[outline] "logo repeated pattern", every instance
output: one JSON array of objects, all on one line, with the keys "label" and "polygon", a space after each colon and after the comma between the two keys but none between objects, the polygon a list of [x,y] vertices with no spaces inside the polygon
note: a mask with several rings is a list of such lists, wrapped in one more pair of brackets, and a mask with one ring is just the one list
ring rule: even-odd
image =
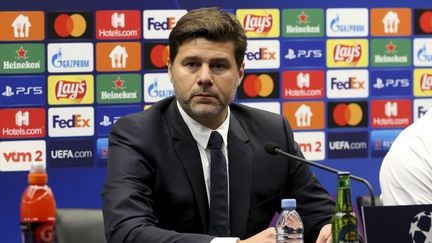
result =
[{"label": "logo repeated pattern", "polygon": [[[432,9],[390,8],[345,8],[247,9],[231,9],[243,27],[248,37],[248,45],[244,59],[246,71],[238,90],[235,102],[283,115],[289,120],[299,147],[308,159],[321,160],[340,158],[379,158],[384,156],[400,131],[425,114],[432,106]],[[153,10],[113,10],[47,12],[41,11],[0,11],[0,22],[3,28],[0,35],[0,171],[17,171],[30,169],[28,162],[46,163],[49,168],[106,166],[108,151],[107,137],[114,123],[122,116],[146,109],[159,100],[175,94],[167,72],[167,63],[169,56],[168,35],[187,10],[183,9]]]}]

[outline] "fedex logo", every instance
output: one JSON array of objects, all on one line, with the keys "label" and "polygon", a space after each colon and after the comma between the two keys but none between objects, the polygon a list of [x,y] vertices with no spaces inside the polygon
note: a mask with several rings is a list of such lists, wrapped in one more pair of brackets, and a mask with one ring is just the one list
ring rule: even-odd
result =
[{"label": "fedex logo", "polygon": [[93,107],[69,107],[67,108],[51,108],[48,110],[49,132],[49,137],[59,137],[82,136],[90,136],[94,135],[94,112]]},{"label": "fedex logo", "polygon": [[63,119],[58,115],[54,115],[52,119],[53,119],[53,128],[59,127],[62,128],[82,128],[86,127],[86,128],[90,127],[90,119],[86,119],[84,118],[79,114],[75,114],[71,116],[70,119]]},{"label": "fedex logo", "polygon": [[327,98],[361,98],[369,96],[369,75],[368,70],[352,69],[347,70],[327,70]]},{"label": "fedex logo", "polygon": [[297,143],[300,149],[304,155],[306,159],[311,160],[324,160],[325,158],[325,133],[323,132],[294,132],[294,139]]},{"label": "fedex logo", "polygon": [[414,122],[421,118],[424,115],[428,112],[428,110],[432,108],[432,99],[428,98],[430,99],[414,99],[413,105],[414,107],[413,109],[414,113],[413,118],[414,116]]},{"label": "fedex logo", "polygon": [[247,48],[245,55],[245,69],[261,68],[259,69],[266,68],[279,68],[280,62],[279,53],[280,55],[280,46],[279,41],[275,40],[265,40],[261,41],[257,40],[249,40]]},{"label": "fedex logo", "polygon": [[246,58],[249,60],[276,60],[276,52],[272,52],[267,49],[269,48],[259,48],[259,51],[255,52],[246,52]]},{"label": "fedex logo", "polygon": [[39,163],[46,164],[46,145],[44,140],[27,140],[25,141],[10,141],[0,142],[0,171],[26,171],[30,170],[32,163]]},{"label": "fedex logo", "polygon": [[188,12],[185,10],[143,10],[144,39],[167,39],[171,30],[173,29],[177,22],[183,15]]},{"label": "fedex logo", "polygon": [[150,30],[172,30],[174,27],[176,23],[177,19],[174,17],[169,17],[164,20],[166,21],[160,22],[154,19],[156,18],[150,17],[152,18],[148,18],[148,23],[147,29]]}]

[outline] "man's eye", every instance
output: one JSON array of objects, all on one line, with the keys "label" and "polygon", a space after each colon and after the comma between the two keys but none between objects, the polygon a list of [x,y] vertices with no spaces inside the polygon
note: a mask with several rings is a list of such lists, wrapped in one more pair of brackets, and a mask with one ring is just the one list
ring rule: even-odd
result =
[{"label": "man's eye", "polygon": [[191,68],[195,68],[199,66],[199,64],[195,62],[189,62],[185,63],[185,66]]},{"label": "man's eye", "polygon": [[225,70],[227,67],[225,64],[214,64],[212,67],[214,70],[219,71]]}]

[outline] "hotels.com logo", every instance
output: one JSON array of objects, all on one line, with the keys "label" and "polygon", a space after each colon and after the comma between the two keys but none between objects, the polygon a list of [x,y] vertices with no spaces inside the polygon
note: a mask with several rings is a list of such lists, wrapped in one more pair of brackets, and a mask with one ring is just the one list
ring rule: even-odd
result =
[{"label": "hotels.com logo", "polygon": [[411,124],[412,120],[412,100],[373,100],[371,103],[371,128],[392,128],[405,127]]},{"label": "hotels.com logo", "polygon": [[265,15],[247,14],[244,18],[243,24],[245,31],[253,31],[259,33],[265,32],[269,32],[271,29],[273,25],[273,18],[272,14],[268,13],[270,14]]},{"label": "hotels.com logo", "polygon": [[324,98],[324,70],[304,70],[302,71],[284,71],[282,75],[282,97],[285,99],[312,98]]},{"label": "hotels.com logo", "polygon": [[141,16],[140,11],[136,10],[119,10],[115,11],[96,11],[96,39],[139,39],[141,35]]},{"label": "hotels.com logo", "polygon": [[345,45],[339,44],[335,46],[333,50],[334,56],[333,55],[334,62],[338,62],[355,63],[359,61],[362,54],[362,48],[360,44],[350,45]]},{"label": "hotels.com logo", "polygon": [[429,74],[425,73],[421,76],[420,83],[420,88],[422,92],[424,91],[428,91],[432,90],[432,74]]},{"label": "hotels.com logo", "polygon": [[46,132],[45,115],[45,109],[41,108],[21,108],[19,109],[4,109],[0,111],[0,117],[3,117],[0,120],[0,138],[31,138],[44,137]]}]

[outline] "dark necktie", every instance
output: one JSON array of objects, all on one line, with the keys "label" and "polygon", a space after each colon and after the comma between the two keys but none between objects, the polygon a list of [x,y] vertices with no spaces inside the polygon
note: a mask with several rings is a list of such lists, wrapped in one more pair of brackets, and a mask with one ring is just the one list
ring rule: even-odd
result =
[{"label": "dark necktie", "polygon": [[219,237],[229,236],[230,232],[228,198],[227,162],[222,151],[223,137],[216,131],[212,131],[208,144],[208,148],[210,148],[211,169],[210,176],[210,206],[209,229],[209,234],[215,236],[221,236]]}]

